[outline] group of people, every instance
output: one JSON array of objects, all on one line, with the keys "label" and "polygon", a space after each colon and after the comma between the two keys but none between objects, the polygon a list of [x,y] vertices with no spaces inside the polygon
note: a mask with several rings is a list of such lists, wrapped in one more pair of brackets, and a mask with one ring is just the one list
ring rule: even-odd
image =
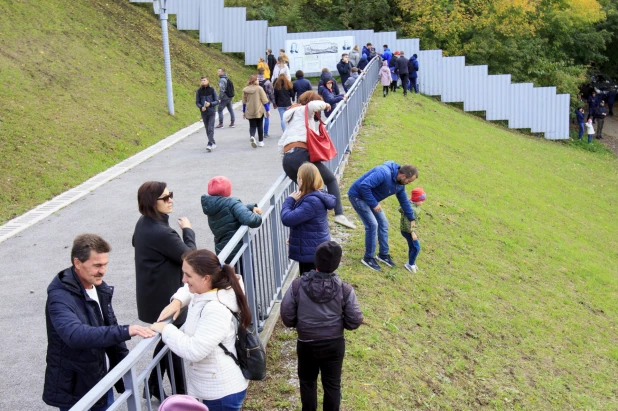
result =
[{"label": "group of people", "polygon": [[581,140],[585,131],[588,137],[588,143],[592,143],[593,138],[595,134],[594,124],[596,123],[596,139],[603,139],[602,133],[604,125],[604,122],[607,116],[613,116],[613,109],[618,91],[614,86],[605,96],[597,96],[596,91],[592,91],[587,101],[588,105],[588,114],[586,119],[583,105],[578,108],[575,113],[577,122],[579,127],[579,140]]}]

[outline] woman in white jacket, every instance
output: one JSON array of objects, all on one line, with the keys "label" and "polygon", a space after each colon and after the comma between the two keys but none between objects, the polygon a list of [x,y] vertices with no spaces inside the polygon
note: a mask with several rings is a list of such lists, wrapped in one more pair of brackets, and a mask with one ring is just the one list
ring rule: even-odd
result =
[{"label": "woman in white jacket", "polygon": [[285,74],[285,75],[291,82],[291,75],[290,70],[288,66],[282,56],[279,56],[277,60],[277,64],[274,69],[272,75],[271,82],[273,83],[278,79],[281,74]]},{"label": "woman in white jacket", "polygon": [[[286,128],[278,143],[280,153],[283,157],[283,169],[287,176],[296,183],[298,170],[303,163],[311,161],[307,149],[307,128],[305,124],[305,108],[308,107],[308,127],[317,133],[319,132],[319,116],[321,111],[331,109],[330,105],[323,101],[322,97],[314,91],[307,91],[298,98],[299,104],[294,105],[284,112],[282,121],[286,123]],[[336,197],[335,214],[334,222],[348,228],[356,228],[343,213],[343,209],[339,187],[335,176],[323,162],[314,162],[327,188],[328,192]]]},{"label": "woman in white jacket", "polygon": [[237,326],[232,311],[240,314],[241,326],[245,328],[251,324],[251,315],[245,295],[242,281],[229,264],[221,265],[218,258],[213,252],[201,249],[190,252],[184,257],[182,266],[184,287],[179,289],[172,297],[172,302],[162,311],[159,320],[178,315],[182,307],[189,305],[187,319],[182,330],[171,324],[160,322],[153,324],[152,329],[160,333],[164,341],[174,353],[186,360],[186,367],[188,394],[199,399],[212,410],[241,410],[248,384],[241,371],[232,358],[225,353],[218,343],[222,343],[236,357],[235,343]]}]

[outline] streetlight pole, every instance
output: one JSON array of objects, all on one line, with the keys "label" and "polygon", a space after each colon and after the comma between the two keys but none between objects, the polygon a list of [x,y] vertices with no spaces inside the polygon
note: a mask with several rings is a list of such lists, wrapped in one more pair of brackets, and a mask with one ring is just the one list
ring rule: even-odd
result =
[{"label": "streetlight pole", "polygon": [[163,48],[166,85],[168,109],[170,115],[174,115],[174,109],[173,92],[172,81],[171,66],[168,33],[168,24],[167,22],[168,16],[166,4],[168,0],[153,0],[153,5],[156,14],[157,10],[158,12],[161,23]]}]

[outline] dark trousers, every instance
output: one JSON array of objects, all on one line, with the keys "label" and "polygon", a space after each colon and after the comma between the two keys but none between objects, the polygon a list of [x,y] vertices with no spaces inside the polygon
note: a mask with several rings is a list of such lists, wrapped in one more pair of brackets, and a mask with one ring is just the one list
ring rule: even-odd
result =
[{"label": "dark trousers", "polygon": [[389,86],[383,86],[383,94],[385,98],[388,94],[389,90]]},{"label": "dark trousers", "polygon": [[340,410],[341,394],[341,383],[342,365],[345,353],[345,341],[343,337],[338,339],[309,342],[297,341],[298,369],[298,375],[300,383],[300,391],[302,406],[302,411],[316,411],[318,403],[317,398],[317,381],[318,373],[321,373],[321,380],[324,393],[323,406],[323,411],[336,411]]},{"label": "dark trousers", "polygon": [[589,106],[588,114],[586,120],[590,119],[592,116],[594,124],[595,120],[593,116],[594,112],[594,109],[595,111],[596,107]]},{"label": "dark trousers", "polygon": [[597,139],[601,139],[602,137],[602,132],[605,118],[598,118],[596,119],[597,125],[597,133],[596,137]]},{"label": "dark trousers", "polygon": [[202,119],[204,123],[209,144],[215,144],[214,135],[214,129],[216,113],[214,110],[210,113],[207,109],[206,111],[201,111]]},{"label": "dark trousers", "polygon": [[[301,165],[306,162],[310,162],[308,150],[302,148],[296,148],[292,151],[285,154],[283,160],[283,167],[284,171],[289,178],[297,184],[297,172]],[[335,215],[343,215],[343,210],[340,191],[337,180],[334,174],[330,171],[326,165],[321,162],[315,162],[314,164],[318,169],[326,187],[328,192],[336,197],[335,211]]]},{"label": "dark trousers", "polygon": [[397,86],[397,80],[395,80],[391,82],[390,89],[392,92],[396,92]]},{"label": "dark trousers", "polygon": [[301,275],[314,269],[315,269],[315,265],[313,262],[307,263],[299,262],[299,269],[300,275]]},{"label": "dark trousers", "polygon": [[259,141],[262,142],[264,138],[264,130],[263,125],[264,117],[260,117],[260,118],[253,119],[249,119],[250,129],[250,135],[251,137],[255,137],[256,130],[257,130]]},{"label": "dark trousers", "polygon": [[235,117],[233,109],[232,100],[230,99],[222,99],[220,105],[219,103],[218,108],[219,124],[223,125],[223,123],[224,116],[223,111],[226,107],[229,113],[231,123],[234,123],[235,119]]},{"label": "dark trousers", "polygon": [[418,94],[419,91],[418,90],[417,77],[410,77],[410,91],[413,91]]},{"label": "dark trousers", "polygon": [[401,81],[402,83],[404,96],[407,95],[408,87],[408,83],[409,79],[408,78],[408,74],[400,74]]},{"label": "dark trousers", "polygon": [[[177,394],[186,394],[185,382],[182,365],[183,360],[172,352],[172,363]],[[160,394],[156,368],[151,373],[148,382],[151,396],[159,397]],[[161,374],[163,379],[166,371],[171,384],[170,367],[169,360],[166,354],[160,362]],[[159,353],[164,346],[163,339],[156,346],[153,354],[153,358]],[[180,328],[182,324],[177,326]],[[163,398],[159,399],[163,401]]]},{"label": "dark trousers", "polygon": [[412,233],[401,231],[402,236],[407,240],[408,246],[408,265],[415,265],[416,260],[421,248],[418,239],[416,240],[413,239]]},{"label": "dark trousers", "polygon": [[614,103],[608,103],[608,113],[611,117],[612,116],[614,115],[613,110]]}]

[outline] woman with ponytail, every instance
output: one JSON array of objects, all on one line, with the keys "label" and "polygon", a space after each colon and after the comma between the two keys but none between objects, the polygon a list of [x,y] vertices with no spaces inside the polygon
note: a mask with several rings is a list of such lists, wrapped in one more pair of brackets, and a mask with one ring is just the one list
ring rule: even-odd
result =
[{"label": "woman with ponytail", "polygon": [[186,367],[188,394],[199,399],[211,410],[241,410],[248,384],[241,371],[232,358],[227,355],[219,345],[223,344],[227,350],[236,356],[235,344],[237,331],[237,325],[232,312],[239,313],[241,321],[240,326],[246,329],[251,323],[251,316],[241,277],[236,274],[231,266],[226,264],[222,265],[216,255],[211,251],[202,249],[189,252],[183,256],[183,281],[185,285],[174,294],[171,302],[161,313],[158,320],[161,321],[172,316],[177,317],[183,307],[189,306],[186,322],[182,330],[169,323],[157,322],[151,326],[154,331],[161,333],[163,341],[168,345],[172,352],[187,360]]}]

